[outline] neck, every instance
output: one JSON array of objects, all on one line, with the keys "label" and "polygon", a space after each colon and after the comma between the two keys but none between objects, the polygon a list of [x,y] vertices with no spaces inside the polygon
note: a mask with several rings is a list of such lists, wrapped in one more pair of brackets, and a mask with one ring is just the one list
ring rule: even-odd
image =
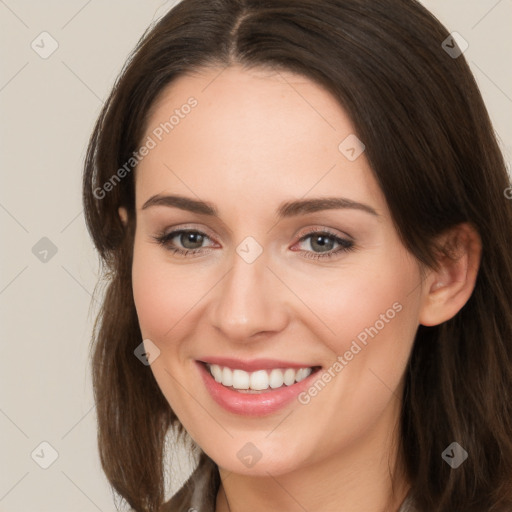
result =
[{"label": "neck", "polygon": [[396,429],[390,431],[386,426],[389,422],[383,421],[365,435],[365,439],[359,439],[348,448],[335,452],[329,457],[318,462],[285,474],[262,476],[255,476],[233,473],[219,467],[221,483],[217,497],[216,512],[257,512],[264,510],[269,512],[296,511],[318,512],[328,510],[336,510],[340,512],[397,512],[404,500],[410,487],[405,477],[401,476],[399,469]]}]

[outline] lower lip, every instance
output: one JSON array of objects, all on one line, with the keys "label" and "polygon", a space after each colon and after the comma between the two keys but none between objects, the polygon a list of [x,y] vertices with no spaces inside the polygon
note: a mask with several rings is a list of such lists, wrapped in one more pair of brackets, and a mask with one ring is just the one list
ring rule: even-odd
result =
[{"label": "lower lip", "polygon": [[203,363],[196,361],[199,371],[207,389],[215,402],[228,411],[236,414],[248,416],[262,416],[271,414],[284,407],[295,399],[304,389],[308,387],[312,379],[316,378],[317,370],[303,380],[290,386],[283,386],[279,388],[262,391],[258,393],[249,393],[239,392],[224,386],[216,381]]}]

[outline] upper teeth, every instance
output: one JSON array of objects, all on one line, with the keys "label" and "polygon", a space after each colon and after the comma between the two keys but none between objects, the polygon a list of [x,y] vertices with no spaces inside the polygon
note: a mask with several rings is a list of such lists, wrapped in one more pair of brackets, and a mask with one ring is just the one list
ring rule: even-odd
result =
[{"label": "upper teeth", "polygon": [[304,368],[296,369],[290,368],[283,370],[279,369],[265,370],[260,370],[253,372],[248,372],[238,369],[232,369],[228,367],[222,367],[216,364],[208,365],[210,372],[216,381],[227,387],[231,386],[236,389],[265,390],[269,388],[279,388],[284,384],[288,386],[301,381],[311,374],[312,368]]}]

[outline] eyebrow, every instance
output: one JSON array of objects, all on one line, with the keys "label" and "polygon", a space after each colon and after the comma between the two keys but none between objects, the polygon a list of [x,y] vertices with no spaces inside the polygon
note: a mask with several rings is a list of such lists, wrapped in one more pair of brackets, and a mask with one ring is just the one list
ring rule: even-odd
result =
[{"label": "eyebrow", "polygon": [[[325,210],[336,209],[353,209],[363,211],[374,216],[380,217],[376,210],[369,205],[351,200],[347,198],[329,197],[317,198],[295,200],[282,203],[277,210],[277,215],[279,219],[312,213]],[[174,207],[194,213],[215,217],[219,217],[217,208],[211,203],[178,195],[161,195],[157,194],[149,198],[144,204],[141,209],[143,210],[155,206],[159,206]]]}]

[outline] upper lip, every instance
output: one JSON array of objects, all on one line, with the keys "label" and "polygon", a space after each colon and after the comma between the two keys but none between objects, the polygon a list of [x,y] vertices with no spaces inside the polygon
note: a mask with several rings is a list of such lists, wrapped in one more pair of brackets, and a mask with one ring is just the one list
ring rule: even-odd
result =
[{"label": "upper lip", "polygon": [[296,368],[294,369],[316,367],[321,365],[313,365],[309,363],[302,363],[280,360],[265,358],[261,358],[249,360],[243,360],[234,358],[214,357],[208,357],[197,360],[200,362],[228,367],[232,369],[238,369],[250,372],[264,369],[287,368]]}]

